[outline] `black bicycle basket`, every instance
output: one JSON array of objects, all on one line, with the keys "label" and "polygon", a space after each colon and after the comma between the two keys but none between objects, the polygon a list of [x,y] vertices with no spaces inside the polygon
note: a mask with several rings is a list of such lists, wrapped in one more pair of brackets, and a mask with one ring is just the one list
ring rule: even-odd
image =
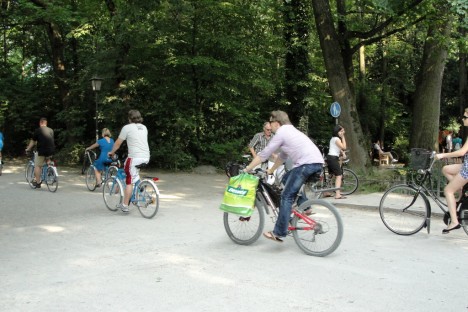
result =
[{"label": "black bicycle basket", "polygon": [[410,168],[417,170],[420,169],[428,169],[431,163],[431,158],[432,152],[428,150],[420,148],[412,148],[411,150],[410,161],[410,165],[409,163]]},{"label": "black bicycle basket", "polygon": [[238,176],[243,168],[242,164],[240,164],[236,162],[230,162],[226,164],[225,168],[225,172],[228,177]]}]

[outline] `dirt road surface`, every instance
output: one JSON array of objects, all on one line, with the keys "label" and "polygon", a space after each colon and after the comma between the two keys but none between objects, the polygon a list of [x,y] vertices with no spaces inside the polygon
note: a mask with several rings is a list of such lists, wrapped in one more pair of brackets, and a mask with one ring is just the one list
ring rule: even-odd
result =
[{"label": "dirt road surface", "polygon": [[[304,255],[289,236],[282,245],[262,238],[250,246],[237,246],[226,236],[219,207],[227,179],[224,175],[149,172],[158,176],[161,195],[160,210],[153,220],[143,219],[135,208],[128,215],[107,210],[100,191],[89,192],[78,169],[59,168],[60,182],[57,193],[49,193],[46,188],[32,190],[24,180],[24,164],[7,164],[0,180],[0,311],[275,311],[468,311],[467,283],[468,237],[461,229],[445,236],[440,231],[445,227],[441,220],[433,220],[432,231],[429,235],[423,231],[413,236],[404,237],[393,234],[384,227],[376,210],[339,207],[345,226],[344,238],[338,250],[324,259]],[[273,225],[268,218],[264,230],[271,230]]]}]

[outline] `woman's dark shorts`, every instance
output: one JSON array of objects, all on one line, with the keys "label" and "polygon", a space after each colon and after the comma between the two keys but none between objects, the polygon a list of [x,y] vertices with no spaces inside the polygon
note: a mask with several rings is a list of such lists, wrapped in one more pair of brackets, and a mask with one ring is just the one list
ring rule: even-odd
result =
[{"label": "woman's dark shorts", "polygon": [[339,157],[335,156],[332,156],[328,155],[327,158],[328,169],[329,173],[333,173],[336,176],[341,176],[342,174],[342,170],[339,161]]}]

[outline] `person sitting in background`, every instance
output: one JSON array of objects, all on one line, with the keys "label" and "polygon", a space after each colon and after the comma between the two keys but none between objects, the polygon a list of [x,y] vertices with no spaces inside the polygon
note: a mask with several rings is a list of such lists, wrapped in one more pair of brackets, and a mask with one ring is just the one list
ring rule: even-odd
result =
[{"label": "person sitting in background", "polygon": [[393,157],[390,152],[384,152],[381,147],[380,140],[376,140],[378,141],[374,144],[374,148],[377,152],[380,158],[381,155],[388,156],[391,162],[394,163],[398,162],[398,160],[393,158]]},{"label": "person sitting in background", "polygon": [[100,154],[99,158],[95,160],[94,165],[95,174],[96,180],[96,187],[100,187],[102,179],[101,177],[101,173],[105,168],[105,163],[111,163],[112,159],[108,157],[108,153],[112,150],[114,144],[114,140],[110,137],[112,136],[110,130],[107,128],[103,128],[102,133],[102,138],[97,141],[97,142],[86,148],[86,151],[100,147]]},{"label": "person sitting in background", "polygon": [[[457,135],[459,134],[454,134],[454,136],[452,140],[453,146],[453,150],[456,151],[457,151],[461,148],[463,143],[461,138]],[[461,157],[455,157],[455,163],[461,163]]]}]

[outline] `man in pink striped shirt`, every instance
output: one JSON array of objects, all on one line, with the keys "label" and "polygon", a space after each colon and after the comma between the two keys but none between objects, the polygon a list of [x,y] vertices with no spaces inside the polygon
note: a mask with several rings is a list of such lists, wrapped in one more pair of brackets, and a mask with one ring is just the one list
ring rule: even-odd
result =
[{"label": "man in pink striped shirt", "polygon": [[[281,151],[272,168],[268,169],[268,173],[272,174],[274,170],[284,163],[287,158],[291,159],[293,166],[292,170],[288,171],[283,178],[284,187],[281,198],[280,209],[279,215],[273,231],[267,232],[263,234],[266,238],[279,242],[283,242],[282,237],[287,236],[288,227],[292,206],[301,187],[310,176],[321,170],[324,162],[321,152],[313,142],[307,136],[292,125],[287,114],[282,111],[273,111],[270,115],[270,123],[272,130],[275,134],[268,144],[252,161],[245,170],[248,172],[269,158],[271,154],[281,148]],[[298,205],[307,200],[303,194],[298,202]]]}]

